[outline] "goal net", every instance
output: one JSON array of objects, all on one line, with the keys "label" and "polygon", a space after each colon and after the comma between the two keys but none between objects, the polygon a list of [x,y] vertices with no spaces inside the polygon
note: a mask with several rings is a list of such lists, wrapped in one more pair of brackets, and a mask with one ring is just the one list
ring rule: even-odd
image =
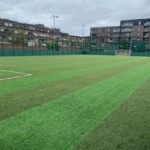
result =
[{"label": "goal net", "polygon": [[131,50],[116,50],[115,53],[116,56],[131,56]]}]

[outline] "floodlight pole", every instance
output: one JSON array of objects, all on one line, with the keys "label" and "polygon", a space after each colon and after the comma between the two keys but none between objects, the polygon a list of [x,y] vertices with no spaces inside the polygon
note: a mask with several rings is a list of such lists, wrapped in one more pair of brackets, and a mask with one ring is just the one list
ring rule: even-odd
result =
[{"label": "floodlight pole", "polygon": [[60,18],[57,16],[53,15],[54,19],[54,52],[55,50],[55,18]]},{"label": "floodlight pole", "polygon": [[133,31],[136,31],[132,29],[131,34],[132,34],[131,39],[130,50],[131,52],[132,44]]},{"label": "floodlight pole", "polygon": [[83,43],[84,31],[84,25],[83,23],[82,34],[82,52],[83,50]]}]

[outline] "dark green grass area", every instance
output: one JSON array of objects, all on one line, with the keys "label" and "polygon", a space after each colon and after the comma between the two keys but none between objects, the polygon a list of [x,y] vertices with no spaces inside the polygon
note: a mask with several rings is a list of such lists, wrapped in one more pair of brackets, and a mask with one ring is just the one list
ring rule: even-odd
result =
[{"label": "dark green grass area", "polygon": [[78,145],[74,150],[120,150],[118,149],[125,150],[150,150],[150,88],[150,77],[143,85],[130,95],[126,101],[122,104],[98,126],[79,144]]},{"label": "dark green grass area", "polygon": [[[150,67],[150,58],[134,57],[95,56],[86,56],[58,56],[24,57],[2,57],[0,61],[0,69],[21,72],[26,72],[34,75],[30,77],[21,78],[3,81],[0,81],[0,150],[6,149],[10,150],[14,149],[18,150],[23,149],[65,150],[78,149],[87,149],[91,150],[100,149],[137,149],[142,147],[149,148],[147,143],[149,139],[148,126],[149,120],[148,116],[149,112],[149,96],[148,91],[149,87]],[[144,136],[143,141],[139,138],[136,138],[136,135]],[[143,117],[144,113],[146,115],[147,121]],[[117,125],[119,130],[113,130]],[[131,138],[132,144],[127,141]],[[119,127],[119,124],[126,123]],[[122,121],[120,118],[123,114]],[[142,106],[139,111],[140,104]],[[137,115],[141,113],[141,117]],[[135,125],[139,122],[138,126]],[[135,133],[136,131],[140,134]],[[134,128],[138,130],[133,130]]]}]

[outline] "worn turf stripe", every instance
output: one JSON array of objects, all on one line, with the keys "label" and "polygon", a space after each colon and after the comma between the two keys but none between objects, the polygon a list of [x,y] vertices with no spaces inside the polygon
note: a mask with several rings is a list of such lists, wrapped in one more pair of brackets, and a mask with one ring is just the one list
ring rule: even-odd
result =
[{"label": "worn turf stripe", "polygon": [[130,97],[125,101],[110,115],[98,126],[88,135],[86,137],[80,144],[78,144],[74,150],[97,150],[106,149],[104,150],[115,149],[140,150],[149,150],[150,148],[150,89],[149,91],[150,85],[150,77],[145,83],[140,86],[136,91],[132,93]]},{"label": "worn turf stripe", "polygon": [[129,71],[117,76],[111,78],[88,87],[68,95],[60,98],[54,101],[40,106],[36,108],[11,118],[4,121],[0,122],[0,142],[1,140],[0,148],[7,149],[42,149],[61,150],[72,149],[78,143],[88,134],[105,118],[113,111],[128,97],[145,81],[150,77],[150,71],[148,72],[146,71],[150,68],[150,64],[147,64]]},{"label": "worn turf stripe", "polygon": [[9,66],[8,67],[4,65],[1,66],[1,69],[9,70],[9,69],[13,70],[12,69],[16,71],[16,69],[23,69],[33,67],[31,68],[36,67],[33,69],[36,69],[38,65],[38,68],[42,67],[51,66],[55,66],[53,67],[60,65],[66,65],[70,64],[68,65],[79,63],[86,63],[86,62],[90,63],[100,61],[107,60],[111,60],[116,59],[114,60],[125,59],[132,59],[128,57],[129,58],[123,58],[117,57],[119,58],[114,57],[108,58],[104,57],[96,58],[97,59],[92,58],[92,60],[88,59],[84,60],[86,59],[79,60],[81,59],[78,59],[78,56],[76,60],[73,60],[75,59],[69,61],[65,61],[64,62],[65,58],[61,59],[64,61],[56,60],[54,61],[56,62],[54,62],[50,60],[44,63],[43,64],[43,60],[40,59],[39,61],[34,63],[34,64],[31,62],[30,61],[27,65],[26,61],[24,64],[19,65],[20,63],[19,61],[19,64],[13,64],[12,66],[12,64]]},{"label": "worn turf stripe", "polygon": [[[81,70],[82,68],[83,71],[89,69],[93,68],[92,69],[96,68],[95,69],[100,66],[119,62],[129,61],[128,59],[118,60],[112,59],[114,60],[101,61],[97,63],[84,64],[82,65],[83,64],[71,66],[62,67],[60,66],[61,67],[57,66],[56,68],[52,66],[51,68],[47,69],[33,70],[32,72],[30,69],[30,73],[33,74],[35,75],[33,76],[39,76],[47,74],[52,74],[56,73],[65,72],[70,71],[68,72],[75,70],[79,70],[79,69]],[[132,59],[132,61],[135,60],[139,60],[139,58],[137,59],[138,58],[134,59],[136,58]],[[28,72],[29,72],[29,71],[25,71]]]},{"label": "worn turf stripe", "polygon": [[33,77],[24,78],[20,79],[12,80],[8,82],[9,81],[5,81],[1,82],[0,87],[0,94],[2,94],[15,91],[22,89],[23,89],[35,86],[52,82],[60,80],[69,78],[86,74],[93,72],[102,70],[114,67],[119,66],[126,64],[132,63],[133,62],[137,62],[141,60],[145,60],[147,58],[138,58],[140,59],[125,61],[126,62],[122,61],[121,63],[121,61],[110,64],[102,65],[89,68],[91,67],[89,67],[82,69],[73,70],[61,72],[52,74],[48,74],[40,76],[35,76],[35,78],[33,73]]},{"label": "worn turf stripe", "polygon": [[[48,64],[40,66],[40,64],[37,66],[32,67],[31,65],[27,67],[15,69],[11,69],[11,70],[23,72],[35,71],[42,70],[57,68],[60,69],[58,68],[69,67],[84,65],[89,65],[94,64],[98,63],[97,64],[101,62],[105,62],[114,60],[118,60],[120,59],[117,59],[113,57],[108,59],[93,60],[83,61],[83,60],[79,62],[80,61],[74,62],[76,61],[71,61],[67,63],[64,64],[63,62],[63,64],[61,63]],[[121,57],[120,60],[125,60],[123,59],[128,60],[127,58],[122,59]],[[134,58],[132,59],[136,59],[138,58]]]},{"label": "worn turf stripe", "polygon": [[[62,57],[57,56],[56,58],[55,56],[53,60],[52,57],[48,56],[48,58],[45,62],[45,57],[39,56],[41,57],[37,57],[33,56],[35,57],[30,57],[32,58],[27,60],[23,58],[24,61],[22,63],[22,61],[20,62],[18,58],[19,57],[12,58],[12,59],[9,63],[10,58],[9,57],[4,59],[6,61],[4,62],[1,61],[4,67],[9,67],[18,66],[16,67],[20,66],[21,67],[25,65],[26,66],[30,66],[31,64],[36,66],[37,64],[41,64],[43,65],[57,63],[57,64],[61,63],[59,64],[66,63],[72,61],[74,62],[79,61],[90,61],[90,57],[82,57],[82,58],[78,56],[77,55],[75,59],[75,57],[70,57],[68,60],[67,57],[64,56]],[[104,57],[101,56],[97,57],[92,57],[96,59],[95,60],[103,59],[105,58],[109,59],[109,57],[104,56],[106,57]],[[15,62],[14,64],[14,60],[16,60],[17,58],[20,63],[18,65],[18,62]],[[6,59],[8,59],[7,63],[6,60]],[[112,58],[111,55],[110,58]],[[116,58],[117,59],[120,57]],[[115,58],[114,56],[113,58]]]},{"label": "worn turf stripe", "polygon": [[75,77],[62,80],[53,82],[46,84],[21,90],[14,92],[1,95],[0,96],[0,121],[10,117],[27,110],[40,105],[47,102],[58,98],[65,95],[76,91],[96,83],[107,79],[120,74],[127,71],[147,63],[149,62],[149,59],[146,60],[132,63],[120,66],[107,69],[101,71],[95,72],[88,74]]}]

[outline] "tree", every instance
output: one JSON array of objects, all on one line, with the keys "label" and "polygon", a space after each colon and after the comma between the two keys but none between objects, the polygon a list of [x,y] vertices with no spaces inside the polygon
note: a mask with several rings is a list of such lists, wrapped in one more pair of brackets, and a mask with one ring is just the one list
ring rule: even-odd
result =
[{"label": "tree", "polygon": [[[48,42],[47,44],[47,48],[50,50],[54,50],[54,42]],[[55,50],[58,51],[59,51],[60,47],[58,44],[58,43],[55,42]]]},{"label": "tree", "polygon": [[74,42],[72,40],[71,42],[71,46],[74,46]]},{"label": "tree", "polygon": [[18,34],[13,35],[15,39],[14,42],[15,44],[19,44],[23,45],[24,44],[28,44],[28,42],[25,38],[25,35],[26,31],[20,30],[18,30]]},{"label": "tree", "polygon": [[119,49],[125,49],[123,50],[128,49],[129,49],[129,45],[128,41],[124,38],[121,38],[120,42]]},{"label": "tree", "polygon": [[71,37],[69,37],[69,41],[71,44],[71,46],[74,46],[74,43]]}]

